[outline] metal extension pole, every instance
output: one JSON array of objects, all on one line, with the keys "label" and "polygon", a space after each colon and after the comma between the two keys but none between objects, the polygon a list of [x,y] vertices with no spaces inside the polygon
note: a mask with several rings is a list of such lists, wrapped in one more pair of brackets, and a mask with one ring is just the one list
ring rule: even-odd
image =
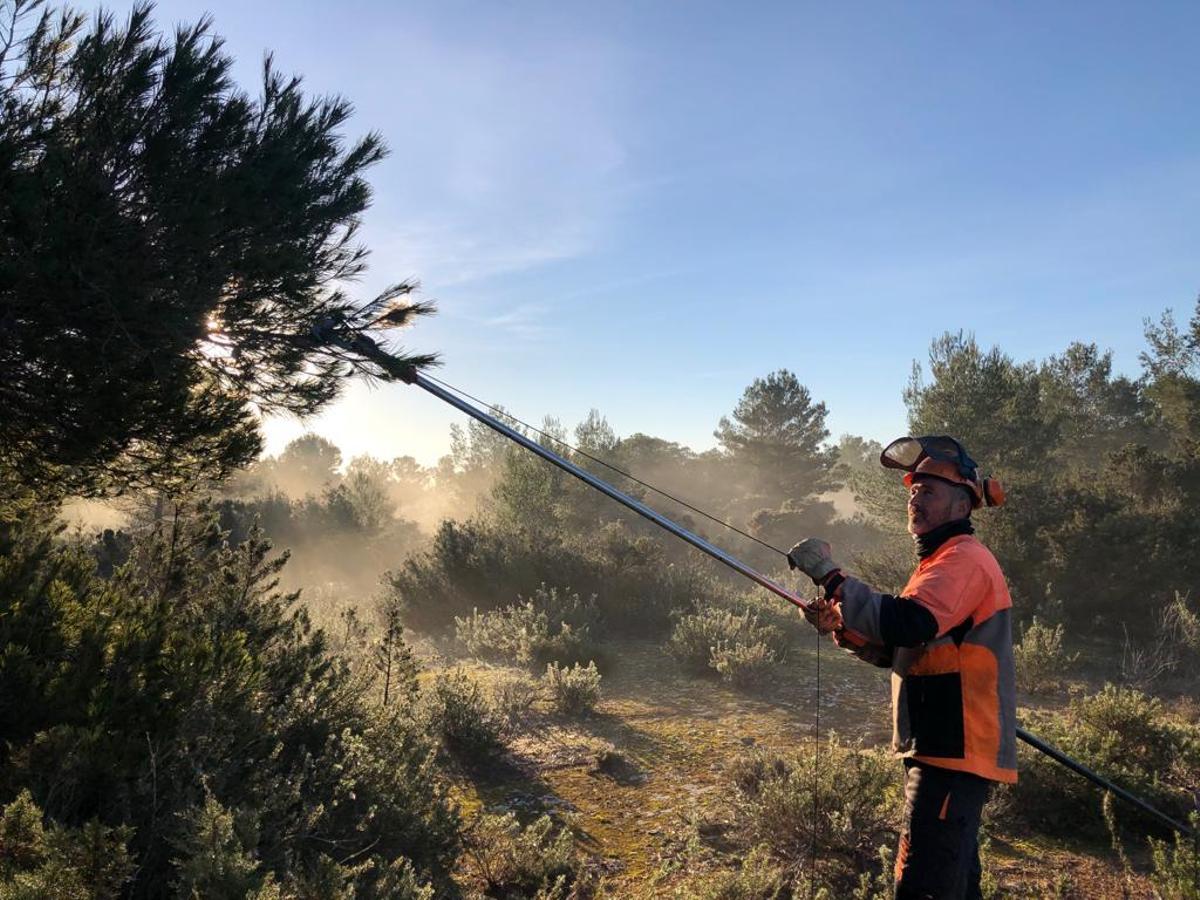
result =
[{"label": "metal extension pole", "polygon": [[809,603],[784,587],[756,571],[729,554],[564,458],[495,418],[429,381],[417,373],[411,373],[410,383],[420,387],[524,447],[548,462],[567,472],[614,500],[673,534],[790,603],[800,608],[808,608]]},{"label": "metal extension pole", "polygon": [[[391,376],[421,388],[518,444],[688,543],[769,591],[801,609],[810,609],[810,603],[717,547],[509,426],[423,377],[414,368],[403,366],[367,336],[359,333],[349,338],[338,334],[329,323],[323,323],[314,330],[314,335],[324,343],[331,343],[372,360]],[[1018,738],[1056,761],[1131,804],[1170,828],[1188,836],[1197,836],[1192,829],[1153,807],[1137,796],[1109,781],[1077,761],[1018,726],[1016,733]]]}]

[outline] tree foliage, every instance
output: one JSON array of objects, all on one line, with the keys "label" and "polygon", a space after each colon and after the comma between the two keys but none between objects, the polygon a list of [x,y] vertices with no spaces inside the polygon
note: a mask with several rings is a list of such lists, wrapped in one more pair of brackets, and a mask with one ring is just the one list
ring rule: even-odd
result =
[{"label": "tree foliage", "polygon": [[445,877],[456,848],[457,822],[432,761],[433,749],[409,702],[395,701],[385,710],[375,704],[373,684],[328,653],[323,633],[312,630],[294,595],[281,594],[275,586],[282,563],[256,533],[239,545],[228,544],[210,512],[181,510],[135,540],[129,560],[105,580],[86,551],[56,537],[49,510],[34,508],[19,518],[0,516],[0,590],[6,613],[0,620],[0,676],[6,685],[0,716],[6,738],[0,768],[0,794],[12,797],[25,790],[54,828],[79,829],[94,821],[111,830],[136,864],[133,897],[166,897],[173,882],[197,885],[201,896],[223,896],[213,885],[261,887],[273,879],[282,886],[308,876],[325,858],[354,859],[366,868],[347,868],[338,876],[369,896],[396,860],[409,859],[426,880]]},{"label": "tree foliage", "polygon": [[[950,433],[962,439],[986,474],[998,475],[1005,484],[1010,500],[1004,508],[978,516],[986,540],[998,556],[1026,614],[1037,612],[1054,619],[1065,616],[1075,625],[1128,622],[1130,629],[1145,631],[1154,624],[1153,611],[1189,589],[1200,576],[1194,548],[1200,540],[1200,527],[1193,513],[1200,498],[1200,340],[1200,303],[1187,331],[1180,330],[1170,312],[1147,326],[1142,376],[1136,380],[1113,373],[1111,354],[1078,342],[1044,361],[1019,363],[996,347],[985,352],[971,335],[946,334],[932,342],[927,378],[918,366],[905,394],[912,433]],[[1136,596],[1139,614],[1131,614],[1130,601]]]},{"label": "tree foliage", "polygon": [[258,97],[252,100],[231,79],[232,62],[206,19],[166,37],[155,30],[149,5],[137,4],[124,24],[102,11],[90,23],[75,11],[38,10],[39,0],[16,0],[1,11],[0,106],[0,464],[21,471],[26,483],[46,490],[102,491],[149,483],[159,489],[222,475],[254,458],[261,448],[256,412],[312,413],[333,397],[352,363],[313,338],[312,327],[326,317],[364,327],[413,287],[397,284],[366,305],[352,301],[342,286],[364,272],[366,250],[355,242],[359,219],[370,198],[363,172],[385,154],[377,134],[350,142],[342,134],[352,107],[342,98],[306,99],[298,78],[284,78],[267,58]]},{"label": "tree foliage", "polygon": [[825,404],[813,401],[811,394],[790,371],[783,369],[755,379],[745,390],[730,418],[723,416],[714,434],[722,448],[737,465],[744,477],[749,476],[759,493],[775,505],[784,497],[807,497],[822,493],[833,486],[832,470],[836,457],[835,450],[824,445],[830,435],[825,425],[827,411]]}]

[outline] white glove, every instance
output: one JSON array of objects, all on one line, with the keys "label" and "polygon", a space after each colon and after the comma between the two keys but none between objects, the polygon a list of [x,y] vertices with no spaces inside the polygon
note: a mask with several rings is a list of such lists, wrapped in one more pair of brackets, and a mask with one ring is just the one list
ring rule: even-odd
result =
[{"label": "white glove", "polygon": [[821,584],[829,574],[839,568],[832,560],[830,543],[817,538],[807,538],[794,546],[788,554],[789,566],[793,568],[799,568],[817,584]]}]

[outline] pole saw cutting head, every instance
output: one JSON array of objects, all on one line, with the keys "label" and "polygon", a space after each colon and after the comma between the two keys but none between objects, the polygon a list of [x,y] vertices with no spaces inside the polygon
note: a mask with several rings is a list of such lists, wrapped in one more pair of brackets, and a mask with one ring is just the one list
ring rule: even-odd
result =
[{"label": "pole saw cutting head", "polygon": [[[436,358],[432,356],[425,356],[412,359],[403,359],[386,351],[377,341],[360,328],[355,328],[344,320],[325,315],[312,329],[313,338],[320,344],[338,348],[360,359],[372,363],[389,378],[395,378],[410,384],[416,381],[419,366],[435,364]],[[372,328],[396,327],[395,323],[377,320],[366,327]]]},{"label": "pole saw cutting head", "polygon": [[936,478],[964,488],[971,496],[972,508],[977,509],[983,506],[1001,506],[1007,498],[1004,489],[998,480],[980,477],[977,465],[958,441],[947,435],[929,435],[920,437],[907,436],[898,438],[885,447],[880,456],[880,462],[883,467],[904,470],[904,484],[910,486],[914,481],[924,477]]}]

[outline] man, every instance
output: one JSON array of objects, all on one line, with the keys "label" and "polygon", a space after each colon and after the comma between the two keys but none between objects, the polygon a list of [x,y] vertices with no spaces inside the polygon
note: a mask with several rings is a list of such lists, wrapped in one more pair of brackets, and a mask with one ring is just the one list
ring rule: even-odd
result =
[{"label": "man", "polygon": [[824,597],[805,616],[823,633],[832,632],[835,643],[867,661],[892,668],[893,748],[906,767],[906,804],[895,869],[897,898],[980,898],[980,870],[977,841],[981,812],[993,782],[1016,782],[1015,684],[1010,621],[1011,601],[1002,572],[992,554],[972,534],[971,512],[979,507],[1001,505],[1005,496],[997,481],[981,479],[976,466],[958,442],[942,435],[895,440],[880,456],[884,467],[902,469],[908,492],[908,530],[914,536],[919,562],[899,596],[887,595],[844,573],[832,559],[830,544],[812,537],[794,546],[788,560],[824,588]]}]

